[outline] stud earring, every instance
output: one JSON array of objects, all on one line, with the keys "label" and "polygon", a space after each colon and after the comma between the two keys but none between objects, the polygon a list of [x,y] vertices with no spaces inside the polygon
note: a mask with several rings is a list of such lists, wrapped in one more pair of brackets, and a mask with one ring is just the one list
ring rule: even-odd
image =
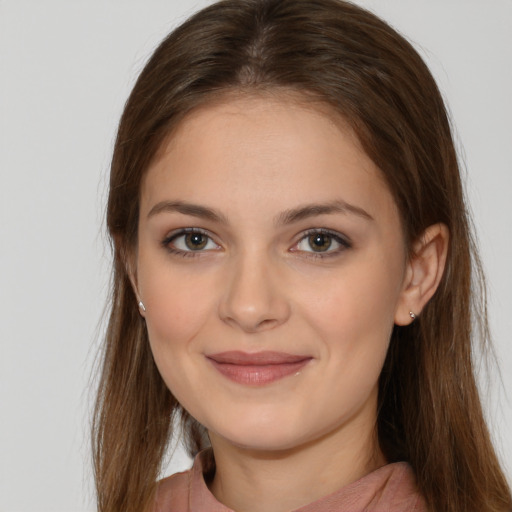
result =
[{"label": "stud earring", "polygon": [[410,310],[409,315],[413,321],[414,320],[416,319],[416,314],[411,311]]},{"label": "stud earring", "polygon": [[139,301],[138,305],[141,311],[146,312],[146,309],[142,301]]}]

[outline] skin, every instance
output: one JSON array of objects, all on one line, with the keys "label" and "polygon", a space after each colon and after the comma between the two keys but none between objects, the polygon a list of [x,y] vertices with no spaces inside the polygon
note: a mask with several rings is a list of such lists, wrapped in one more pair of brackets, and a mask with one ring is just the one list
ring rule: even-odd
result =
[{"label": "skin", "polygon": [[[397,208],[377,168],[360,147],[357,139],[343,120],[327,116],[320,108],[309,108],[289,98],[238,97],[196,110],[179,125],[147,172],[142,185],[137,254],[134,258],[132,281],[138,297],[144,302],[147,327],[154,358],[165,383],[187,411],[208,429],[216,461],[216,474],[209,487],[218,500],[234,510],[277,512],[299,508],[352,482],[386,463],[376,439],[377,384],[394,324],[410,323],[409,310],[417,314],[436,289],[444,264],[448,234],[444,225],[431,226],[415,246],[416,256],[408,259]],[[254,353],[268,349],[312,358],[298,373],[258,387],[230,381],[213,366],[206,355],[233,350]],[[331,205],[330,211],[308,210],[294,217],[289,213],[308,205]],[[187,246],[186,228],[194,228],[203,246]],[[309,237],[324,229],[322,252]],[[216,217],[196,209],[182,207],[185,202],[215,211]]]}]

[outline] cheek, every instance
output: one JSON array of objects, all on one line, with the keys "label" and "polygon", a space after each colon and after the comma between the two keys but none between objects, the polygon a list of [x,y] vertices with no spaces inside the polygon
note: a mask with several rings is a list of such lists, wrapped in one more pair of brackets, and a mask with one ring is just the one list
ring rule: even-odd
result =
[{"label": "cheek", "polygon": [[206,290],[200,290],[192,283],[185,282],[177,276],[164,277],[160,276],[156,279],[150,279],[146,281],[145,291],[146,307],[146,323],[152,344],[164,344],[170,347],[185,344],[191,340],[204,323],[212,307],[212,301]]},{"label": "cheek", "polygon": [[[316,286],[308,291],[302,290],[302,309],[301,314],[308,324],[308,329],[322,340],[322,347],[332,364],[333,379],[342,386],[347,385],[353,389],[360,389],[363,383],[369,387],[373,386],[378,378],[386,355],[394,323],[394,313],[400,296],[402,269],[401,264],[388,260],[365,259],[361,258],[357,264],[347,266],[347,271],[341,271],[335,276],[328,276]],[[344,375],[343,379],[334,376],[336,372]]]},{"label": "cheek", "polygon": [[400,295],[401,269],[397,267],[376,262],[370,262],[367,264],[353,265],[346,271],[340,272],[336,275],[328,275],[314,287],[309,287],[302,291],[304,310],[311,320],[317,319],[318,324],[332,331],[342,332],[354,329],[363,331],[384,325],[387,332],[393,324],[394,312]]},{"label": "cheek", "polygon": [[200,375],[198,375],[194,357],[200,348],[197,340],[211,317],[212,301],[205,291],[198,290],[198,283],[192,283],[181,275],[161,274],[155,279],[155,273],[144,281],[146,304],[146,323],[151,351],[160,374],[166,385],[180,403],[197,415],[198,396],[205,397],[205,390],[197,391]]},{"label": "cheek", "polygon": [[172,374],[171,369],[176,363],[178,357],[188,351],[197,334],[208,320],[215,302],[212,292],[215,288],[209,283],[204,274],[200,276],[188,270],[186,264],[182,265],[172,264],[168,261],[168,255],[140,247],[138,265],[138,281],[140,294],[146,307],[145,319],[151,347],[156,362],[165,380],[167,374]]},{"label": "cheek", "polygon": [[372,265],[359,268],[352,267],[349,274],[333,279],[316,289],[322,291],[310,296],[304,304],[303,315],[308,324],[308,330],[321,340],[322,354],[327,362],[323,372],[323,386],[328,406],[324,402],[311,405],[313,413],[321,414],[324,409],[332,409],[333,421],[338,421],[340,413],[345,418],[353,414],[374,395],[387,352],[394,323],[394,310],[400,292],[396,284],[396,276],[386,270],[386,266]]}]

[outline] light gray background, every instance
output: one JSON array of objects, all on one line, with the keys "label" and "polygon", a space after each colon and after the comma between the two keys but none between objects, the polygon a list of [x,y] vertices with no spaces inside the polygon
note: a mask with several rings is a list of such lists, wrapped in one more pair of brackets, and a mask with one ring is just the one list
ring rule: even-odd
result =
[{"label": "light gray background", "polygon": [[[108,279],[109,251],[103,235],[103,216],[108,168],[116,125],[129,90],[152,49],[170,29],[207,1],[178,0],[0,0],[0,304],[2,316],[0,327],[0,511],[94,511],[88,440],[90,374],[101,328],[97,326],[105,303]],[[511,192],[512,188],[512,0],[360,0],[412,39],[435,73],[453,114],[469,175],[467,185],[490,287],[490,317],[508,399],[498,384],[486,399],[492,430],[510,478],[512,474],[512,354],[510,336],[512,329],[512,228]],[[188,466],[188,461],[180,453],[169,472]]]}]

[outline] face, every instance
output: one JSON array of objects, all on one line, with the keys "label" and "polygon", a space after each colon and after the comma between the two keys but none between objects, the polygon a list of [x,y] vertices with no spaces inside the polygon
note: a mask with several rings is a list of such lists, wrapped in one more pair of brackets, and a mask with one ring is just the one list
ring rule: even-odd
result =
[{"label": "face", "polygon": [[142,186],[135,287],[146,308],[145,317],[152,351],[161,376],[183,407],[215,436],[236,446],[262,450],[290,449],[329,435],[346,441],[351,433],[374,429],[376,418],[377,385],[404,285],[406,255],[397,208],[377,168],[363,152],[355,136],[343,122],[287,99],[240,98],[197,110],[181,123],[148,171]]}]

